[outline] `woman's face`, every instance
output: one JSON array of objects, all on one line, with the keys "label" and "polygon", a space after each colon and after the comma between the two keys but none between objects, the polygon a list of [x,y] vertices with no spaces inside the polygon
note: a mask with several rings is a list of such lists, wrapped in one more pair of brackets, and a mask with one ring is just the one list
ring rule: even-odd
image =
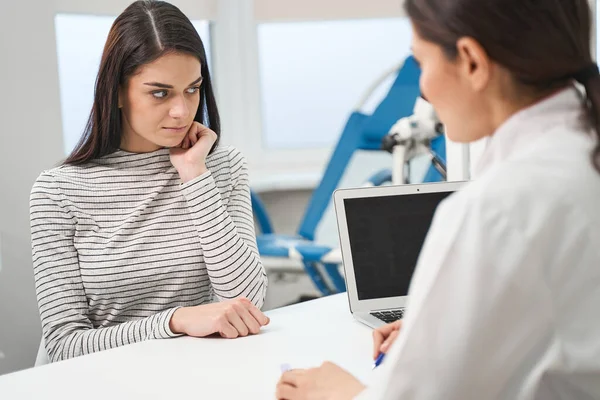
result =
[{"label": "woman's face", "polygon": [[421,68],[420,86],[423,96],[432,104],[445,127],[448,137],[453,141],[463,143],[472,142],[491,134],[494,129],[490,120],[490,112],[485,92],[489,82],[489,72],[479,58],[477,44],[473,41],[462,41],[457,44],[459,54],[455,60],[450,60],[438,44],[424,40],[413,27],[413,36],[412,47],[413,53]]},{"label": "woman's face", "polygon": [[180,144],[194,120],[200,101],[200,86],[202,81],[200,60],[190,55],[182,53],[169,53],[152,62],[141,67],[128,81],[125,86],[120,88],[119,101],[123,123],[121,146],[123,150],[134,152],[150,152],[165,147],[174,147]]}]

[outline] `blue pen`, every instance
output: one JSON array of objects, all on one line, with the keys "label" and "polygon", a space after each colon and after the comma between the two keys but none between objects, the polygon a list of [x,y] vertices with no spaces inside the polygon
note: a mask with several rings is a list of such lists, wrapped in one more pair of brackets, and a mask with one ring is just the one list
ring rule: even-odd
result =
[{"label": "blue pen", "polygon": [[377,357],[373,365],[372,369],[374,369],[380,365],[382,363],[386,353],[380,352]]}]

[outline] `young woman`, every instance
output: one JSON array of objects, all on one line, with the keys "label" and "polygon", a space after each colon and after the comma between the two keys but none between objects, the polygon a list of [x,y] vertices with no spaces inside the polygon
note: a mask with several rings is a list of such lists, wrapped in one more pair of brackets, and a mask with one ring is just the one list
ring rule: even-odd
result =
[{"label": "young woman", "polygon": [[[421,89],[446,125],[451,140],[466,143],[490,136],[491,140],[474,181],[440,205],[424,247],[410,288],[410,301],[404,321],[375,332],[375,353],[388,352],[367,390],[352,376],[331,363],[309,371],[292,371],[283,375],[277,388],[278,399],[348,399],[356,397],[369,400],[426,399],[462,400],[467,399],[600,399],[600,251],[600,75],[590,53],[591,14],[587,0],[406,0],[405,6],[414,28],[413,51],[422,68]],[[585,89],[586,97],[573,85],[576,81]],[[397,340],[388,348],[400,328]]]},{"label": "young woman", "polygon": [[266,275],[257,252],[245,159],[236,149],[218,146],[219,120],[203,43],[189,20],[175,6],[159,1],[136,1],[117,18],[110,31],[103,54],[97,81],[93,108],[82,140],[63,165],[42,173],[34,185],[31,195],[31,225],[35,281],[45,344],[51,362],[149,339],[170,337],[180,334],[205,336],[217,333],[229,338],[257,333],[269,320],[259,309],[263,303],[267,285]]}]

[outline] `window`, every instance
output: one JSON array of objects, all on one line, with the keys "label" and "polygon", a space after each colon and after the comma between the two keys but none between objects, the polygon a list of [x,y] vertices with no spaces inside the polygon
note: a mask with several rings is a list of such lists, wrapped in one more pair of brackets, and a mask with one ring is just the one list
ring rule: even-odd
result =
[{"label": "window", "polygon": [[[115,17],[90,15],[62,14],[56,14],[55,21],[61,108],[63,128],[64,148],[65,154],[69,154],[77,143],[82,134],[93,103],[94,86],[104,45],[109,31]],[[210,50],[209,21],[192,21],[205,45],[210,66]]]},{"label": "window", "polygon": [[[276,0],[227,0],[172,0],[195,24],[206,44],[212,43],[213,77],[222,125],[222,143],[238,147],[247,158],[253,184],[263,182],[274,187],[311,187],[318,181],[348,117],[371,85],[386,72],[403,61],[409,53],[411,38],[410,26],[399,0],[373,0],[369,2],[358,0],[311,0],[287,2]],[[69,153],[80,137],[91,108],[98,63],[107,33],[114,18],[128,4],[120,1],[84,2],[77,0],[57,0],[55,25],[58,57],[65,153]],[[363,111],[370,112],[388,90],[392,77],[377,90]]]},{"label": "window", "polygon": [[[262,23],[258,27],[259,63],[262,110],[263,144],[267,149],[322,148],[334,145],[349,115],[367,90],[380,76],[409,55],[411,39],[411,28],[408,19],[404,18],[382,19],[279,23]],[[383,87],[379,96],[371,106],[378,104],[387,88]]]}]

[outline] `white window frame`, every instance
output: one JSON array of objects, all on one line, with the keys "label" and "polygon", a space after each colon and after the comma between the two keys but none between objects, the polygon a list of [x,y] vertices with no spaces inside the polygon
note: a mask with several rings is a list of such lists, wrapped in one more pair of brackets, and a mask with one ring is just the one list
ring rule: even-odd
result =
[{"label": "white window frame", "polygon": [[285,0],[219,0],[217,13],[219,22],[228,20],[227,24],[216,23],[214,27],[214,64],[217,71],[216,80],[217,93],[221,106],[223,126],[223,142],[235,144],[247,157],[250,168],[252,186],[258,190],[273,190],[313,188],[317,185],[334,146],[317,148],[279,149],[268,149],[264,144],[262,121],[258,39],[258,24],[272,22],[294,22],[405,17],[400,0],[375,0],[367,2],[363,0]]}]

